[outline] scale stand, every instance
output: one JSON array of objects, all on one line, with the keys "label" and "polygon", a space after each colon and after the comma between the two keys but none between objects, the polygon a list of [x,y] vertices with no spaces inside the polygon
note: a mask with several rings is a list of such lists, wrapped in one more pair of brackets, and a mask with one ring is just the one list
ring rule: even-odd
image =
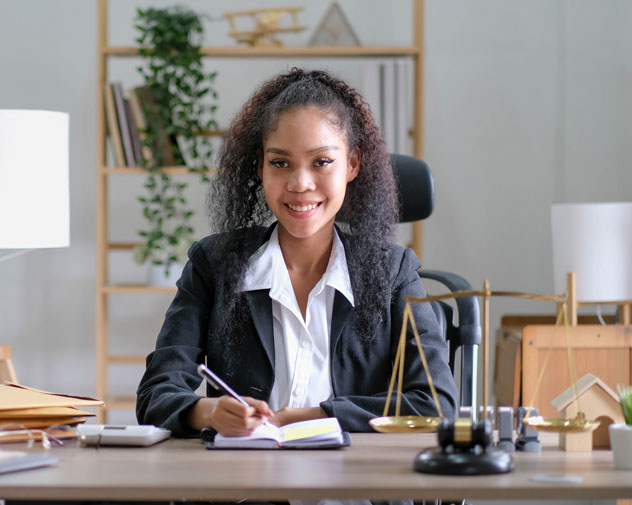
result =
[{"label": "scale stand", "polygon": [[[441,295],[424,297],[404,296],[406,301],[401,333],[388,390],[383,417],[371,419],[370,425],[379,432],[425,432],[437,430],[439,447],[425,450],[416,456],[413,463],[414,470],[423,473],[453,475],[478,475],[508,473],[514,469],[513,459],[507,452],[493,448],[491,424],[487,416],[489,328],[489,298],[493,296],[505,296],[546,301],[555,301],[562,304],[557,317],[556,328],[564,315],[571,381],[575,389],[575,368],[572,356],[565,295],[540,295],[528,293],[501,291],[491,292],[487,278],[482,291],[463,290]],[[459,298],[467,296],[483,296],[483,419],[458,418],[453,421],[443,418],[440,405],[425,356],[410,304],[437,301],[450,298]],[[400,410],[407,329],[409,321],[411,326],[439,417],[400,416]],[[600,422],[586,420],[581,411],[575,419],[529,417],[530,409],[521,422],[534,430],[572,433],[594,430]],[[394,384],[398,375],[395,417],[387,416]],[[530,404],[535,398],[553,342],[553,337]],[[575,391],[573,397],[578,399]]]},{"label": "scale stand", "polygon": [[425,450],[418,454],[414,460],[413,467],[416,472],[449,475],[479,475],[508,473],[514,469],[514,464],[511,455],[501,450],[494,449],[492,443],[492,431],[491,422],[487,419],[476,421],[466,418],[458,418],[453,421],[442,419],[438,429],[438,437],[439,447]]}]

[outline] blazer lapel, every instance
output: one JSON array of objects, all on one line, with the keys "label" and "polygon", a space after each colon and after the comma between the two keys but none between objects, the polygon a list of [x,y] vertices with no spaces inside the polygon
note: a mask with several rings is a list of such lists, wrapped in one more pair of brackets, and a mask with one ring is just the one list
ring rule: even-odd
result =
[{"label": "blazer lapel", "polygon": [[341,336],[343,330],[347,324],[353,311],[353,307],[346,297],[338,291],[336,291],[333,306],[330,340],[330,358],[333,359],[335,349]]},{"label": "blazer lapel", "polygon": [[[244,293],[248,304],[253,322],[260,340],[271,366],[272,370],[274,370],[275,361],[272,307],[268,289],[249,291]],[[252,254],[264,243],[269,239],[276,225],[276,221],[266,229],[259,228],[254,231],[257,233],[253,241],[256,245],[253,249]]]},{"label": "blazer lapel", "polygon": [[246,297],[254,325],[256,329],[262,345],[265,351],[271,366],[273,371],[275,367],[274,335],[273,330],[272,305],[269,295],[269,290],[257,290],[245,292]]},{"label": "blazer lapel", "polygon": [[[330,357],[332,360],[335,355],[335,349],[343,330],[347,324],[350,317],[353,312],[353,307],[346,297],[336,290],[334,301],[331,325],[330,344]],[[350,253],[348,239],[347,235],[341,231],[336,224],[336,230],[345,250],[347,257]],[[349,274],[351,278],[354,273],[349,268]]]}]

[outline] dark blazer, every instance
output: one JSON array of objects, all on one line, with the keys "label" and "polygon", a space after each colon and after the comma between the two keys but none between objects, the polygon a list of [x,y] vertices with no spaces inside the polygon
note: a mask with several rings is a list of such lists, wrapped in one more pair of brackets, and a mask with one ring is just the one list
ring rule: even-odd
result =
[{"label": "dark blazer", "polygon": [[[199,398],[194,392],[202,382],[196,371],[197,365],[206,359],[209,367],[240,394],[268,401],[274,381],[274,348],[272,308],[268,290],[244,292],[251,317],[237,346],[226,356],[226,344],[214,329],[223,316],[223,296],[218,273],[209,261],[209,253],[217,242],[217,236],[209,236],[194,244],[189,251],[189,259],[177,284],[178,291],[168,310],[154,350],[146,359],[146,370],[138,388],[136,412],[139,423],[157,425],[171,430],[175,436],[199,436],[186,424],[189,411]],[[330,347],[333,397],[319,404],[327,415],[337,417],[345,431],[372,431],[368,422],[372,417],[382,416],[402,325],[405,302],[403,295],[426,296],[416,270],[421,266],[413,251],[393,244],[391,248],[391,282],[388,295],[391,301],[385,320],[375,329],[375,338],[369,343],[362,341],[356,333],[354,308],[342,294],[336,292],[331,324]],[[411,305],[444,417],[454,418],[456,407],[456,387],[447,362],[447,346],[440,333],[436,318],[429,303]],[[436,416],[437,412],[410,325],[407,333],[401,414]],[[262,245],[268,238],[272,229],[257,228],[252,230]],[[347,252],[349,237],[338,233]],[[220,393],[207,387],[207,395],[215,396]],[[394,393],[389,414],[394,415]]]}]

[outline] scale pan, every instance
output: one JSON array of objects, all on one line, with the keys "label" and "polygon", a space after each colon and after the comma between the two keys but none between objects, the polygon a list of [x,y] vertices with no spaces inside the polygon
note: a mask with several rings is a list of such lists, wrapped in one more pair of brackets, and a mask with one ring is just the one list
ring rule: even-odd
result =
[{"label": "scale pan", "polygon": [[570,418],[555,418],[549,417],[535,416],[533,417],[525,418],[523,421],[526,425],[535,430],[540,431],[564,433],[574,433],[592,431],[598,427],[600,423],[599,421],[591,421],[586,419]]},{"label": "scale pan", "polygon": [[371,419],[369,423],[376,431],[384,433],[411,433],[434,432],[437,430],[442,418],[436,417],[408,416],[390,416]]}]

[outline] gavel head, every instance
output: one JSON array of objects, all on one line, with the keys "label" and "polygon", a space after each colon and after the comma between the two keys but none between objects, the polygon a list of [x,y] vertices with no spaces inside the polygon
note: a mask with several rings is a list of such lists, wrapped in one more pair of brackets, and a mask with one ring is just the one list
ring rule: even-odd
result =
[{"label": "gavel head", "polygon": [[490,421],[486,419],[477,421],[473,421],[469,418],[458,418],[454,420],[443,419],[438,428],[438,438],[439,444],[444,452],[464,452],[469,451],[482,452],[492,444],[492,430]]}]

